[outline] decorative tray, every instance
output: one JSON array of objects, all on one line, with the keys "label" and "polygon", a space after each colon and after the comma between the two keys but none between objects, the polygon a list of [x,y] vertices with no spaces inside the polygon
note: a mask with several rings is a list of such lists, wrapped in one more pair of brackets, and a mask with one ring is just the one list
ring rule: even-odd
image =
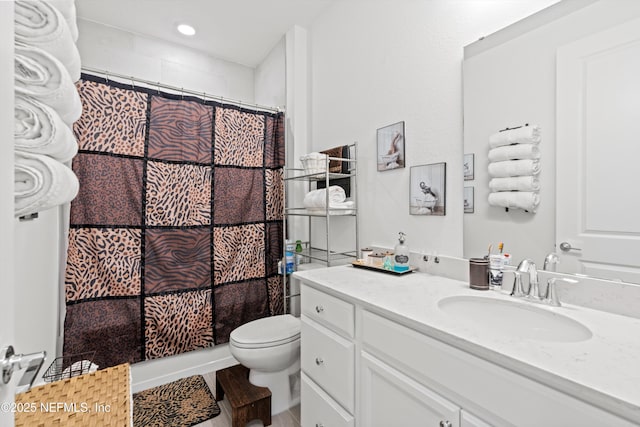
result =
[{"label": "decorative tray", "polygon": [[364,261],[358,260],[351,263],[353,267],[365,269],[395,275],[402,275],[410,273],[417,270],[417,267],[413,266],[409,266],[409,269],[404,271],[388,270],[381,267],[371,266],[373,265],[367,265]]}]

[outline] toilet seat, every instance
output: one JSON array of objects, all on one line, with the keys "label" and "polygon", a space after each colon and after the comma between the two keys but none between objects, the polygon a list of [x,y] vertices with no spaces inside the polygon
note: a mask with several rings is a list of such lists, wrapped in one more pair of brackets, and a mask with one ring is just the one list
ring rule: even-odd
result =
[{"label": "toilet seat", "polygon": [[300,338],[300,320],[288,314],[258,319],[245,324],[233,330],[230,336],[230,343],[234,346],[240,348],[264,348],[277,346],[293,342]]}]

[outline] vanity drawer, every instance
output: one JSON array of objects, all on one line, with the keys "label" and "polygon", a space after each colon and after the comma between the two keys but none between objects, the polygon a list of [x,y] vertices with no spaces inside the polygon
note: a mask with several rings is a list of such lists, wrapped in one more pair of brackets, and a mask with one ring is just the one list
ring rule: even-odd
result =
[{"label": "vanity drawer", "polygon": [[301,426],[319,426],[354,427],[354,417],[348,413],[308,377],[302,372],[301,401]]},{"label": "vanity drawer", "polygon": [[303,284],[301,291],[301,299],[302,313],[313,319],[346,336],[352,338],[354,335],[354,305]]},{"label": "vanity drawer", "polygon": [[354,344],[309,319],[303,315],[301,323],[301,363],[302,371],[346,409],[352,414],[354,410],[355,376],[355,353]]}]

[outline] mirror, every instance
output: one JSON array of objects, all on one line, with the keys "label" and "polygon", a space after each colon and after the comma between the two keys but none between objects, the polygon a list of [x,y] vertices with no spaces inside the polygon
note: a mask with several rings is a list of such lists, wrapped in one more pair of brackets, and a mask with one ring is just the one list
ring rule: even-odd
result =
[{"label": "mirror", "polygon": [[[559,272],[587,274],[594,277],[640,283],[640,228],[636,219],[640,204],[640,190],[634,187],[616,192],[619,184],[636,182],[634,161],[640,154],[635,138],[622,130],[634,127],[640,118],[640,64],[639,31],[640,9],[637,5],[599,0],[574,5],[562,2],[466,47],[463,71],[464,103],[464,154],[474,154],[474,179],[464,181],[464,187],[474,187],[474,210],[464,215],[464,256],[468,258],[486,255],[490,244],[494,249],[502,242],[514,265],[526,258],[532,259],[541,270],[546,255],[555,251],[560,257]],[[540,203],[536,213],[488,206],[490,176],[488,172],[489,137],[502,129],[528,124],[541,127],[539,189]],[[561,251],[561,243],[571,245],[573,250]]]}]

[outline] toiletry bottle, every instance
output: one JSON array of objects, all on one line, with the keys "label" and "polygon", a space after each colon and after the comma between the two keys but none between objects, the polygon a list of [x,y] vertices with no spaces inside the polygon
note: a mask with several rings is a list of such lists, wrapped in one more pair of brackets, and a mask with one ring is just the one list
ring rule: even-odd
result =
[{"label": "toiletry bottle", "polygon": [[290,274],[294,272],[295,270],[295,264],[294,253],[292,252],[286,251],[285,257],[286,265],[286,274]]},{"label": "toiletry bottle", "polygon": [[304,262],[303,259],[302,253],[303,251],[302,244],[301,240],[296,240],[295,253],[295,260],[296,270],[298,266]]},{"label": "toiletry bottle", "polygon": [[409,248],[404,244],[406,235],[402,231],[399,234],[399,243],[395,246],[394,253],[394,270],[400,272],[405,271],[409,269]]}]

